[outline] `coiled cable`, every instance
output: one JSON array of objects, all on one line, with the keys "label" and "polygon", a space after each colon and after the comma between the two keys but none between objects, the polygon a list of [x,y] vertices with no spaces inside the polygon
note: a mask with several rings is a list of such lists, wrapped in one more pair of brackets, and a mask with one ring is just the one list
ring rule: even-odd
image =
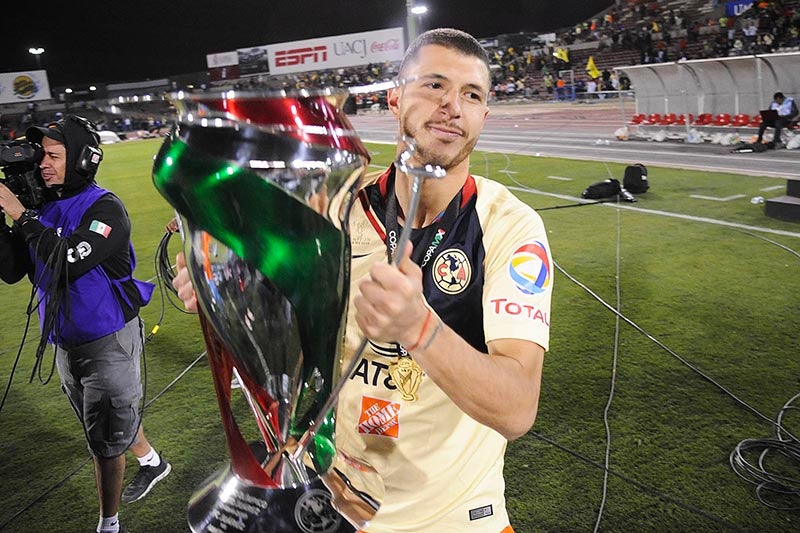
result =
[{"label": "coiled cable", "polygon": [[756,496],[762,504],[772,509],[788,511],[800,511],[800,442],[794,436],[783,430],[784,426],[783,419],[785,414],[793,410],[800,410],[800,392],[786,402],[777,415],[777,424],[775,428],[775,439],[746,439],[741,441],[730,454],[730,464],[734,472],[746,481],[756,486]]}]

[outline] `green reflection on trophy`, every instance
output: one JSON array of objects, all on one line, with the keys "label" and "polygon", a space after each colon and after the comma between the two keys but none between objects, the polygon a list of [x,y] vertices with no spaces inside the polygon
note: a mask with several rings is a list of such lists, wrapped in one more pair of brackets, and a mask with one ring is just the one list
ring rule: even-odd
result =
[{"label": "green reflection on trophy", "polygon": [[[321,531],[350,531],[362,526],[377,511],[384,487],[372,468],[337,447],[334,439],[337,384],[341,386],[343,336],[348,296],[350,251],[348,216],[369,156],[340,109],[346,95],[324,92],[316,94],[231,93],[174,97],[179,120],[155,159],[153,174],[155,186],[181,216],[186,259],[199,304],[202,325],[231,458],[230,465],[196,492],[189,504],[188,520],[193,531],[211,531],[233,522],[248,531]],[[231,408],[231,377],[238,379],[261,438],[247,442]]]}]

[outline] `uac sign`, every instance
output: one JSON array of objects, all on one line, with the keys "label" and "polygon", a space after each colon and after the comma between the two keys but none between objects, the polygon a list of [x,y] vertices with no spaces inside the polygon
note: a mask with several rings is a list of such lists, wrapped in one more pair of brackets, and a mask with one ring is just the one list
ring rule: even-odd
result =
[{"label": "uac sign", "polygon": [[753,6],[754,2],[751,0],[735,0],[737,1],[726,2],[726,16],[740,16]]}]

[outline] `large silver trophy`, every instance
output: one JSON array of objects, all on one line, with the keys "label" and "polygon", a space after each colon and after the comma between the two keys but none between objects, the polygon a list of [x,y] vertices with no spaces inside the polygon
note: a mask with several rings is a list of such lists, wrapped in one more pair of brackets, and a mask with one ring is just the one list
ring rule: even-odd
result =
[{"label": "large silver trophy", "polygon": [[[325,533],[352,531],[363,526],[379,509],[384,485],[371,466],[335,446],[335,400],[342,383],[342,352],[349,285],[350,249],[348,215],[370,156],[340,109],[348,94],[325,91],[310,93],[304,91],[297,94],[257,92],[173,96],[179,120],[155,159],[153,177],[156,187],[180,215],[187,263],[197,295],[204,336],[230,456],[229,464],[202,484],[189,501],[187,516],[192,531],[223,531]],[[248,434],[234,415],[231,379],[238,380],[255,429]]]}]

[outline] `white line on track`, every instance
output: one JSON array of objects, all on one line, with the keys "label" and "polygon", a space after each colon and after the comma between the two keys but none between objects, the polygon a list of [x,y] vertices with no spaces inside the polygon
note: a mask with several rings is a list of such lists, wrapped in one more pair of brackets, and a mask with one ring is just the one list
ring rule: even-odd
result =
[{"label": "white line on track", "polygon": [[[571,155],[555,152],[548,152],[546,147],[539,143],[507,141],[482,140],[479,143],[479,149],[489,151],[519,155],[533,155],[542,157],[585,160],[590,158],[594,161],[618,162],[629,153],[636,161],[646,164],[660,167],[702,171],[725,172],[740,174],[787,178],[800,178],[800,173],[790,172],[755,171],[722,164],[712,165],[692,164],[686,161],[691,158],[705,158],[714,159],[734,165],[730,156],[714,154],[696,154],[690,153],[658,154],[662,156],[680,158],[680,161],[675,163],[664,160],[650,159],[645,148],[632,149],[591,146],[570,145]],[[520,150],[508,150],[507,145],[520,145]],[[489,148],[485,145],[500,145],[494,148]],[[588,152],[589,157],[583,155]]]},{"label": "white line on track", "polygon": [[[609,203],[601,203],[600,206],[622,209],[648,214],[711,224],[745,230],[785,236],[791,237],[800,238],[800,233],[748,225],[719,220],[709,218],[649,209],[641,208],[625,204]],[[509,189],[520,192],[557,198],[578,203],[590,203],[584,199],[571,196],[545,192],[529,188],[510,186]]]},{"label": "white line on track", "polygon": [[[629,210],[647,214],[693,221],[746,230],[800,238],[800,233],[756,226],[751,226],[711,218],[686,215],[653,209],[647,209],[620,204],[602,203],[603,206]],[[552,193],[521,187],[508,187],[512,190],[556,198],[579,203],[591,203],[582,198],[561,194]],[[691,165],[674,165],[674,168],[693,169]],[[364,141],[382,144],[395,144],[394,142],[384,141]],[[701,166],[693,168],[699,170],[716,170]],[[665,167],[672,166],[660,162],[656,165]],[[518,153],[505,150],[496,150],[505,153]],[[618,161],[620,158],[614,159],[610,158],[606,161]],[[548,157],[564,157],[558,155]],[[596,160],[604,160],[595,157]]]},{"label": "white line on track", "polygon": [[690,199],[691,198],[714,201],[726,202],[746,197],[744,196],[746,195],[739,194],[733,195],[726,197],[717,197],[701,195],[690,195]]}]

